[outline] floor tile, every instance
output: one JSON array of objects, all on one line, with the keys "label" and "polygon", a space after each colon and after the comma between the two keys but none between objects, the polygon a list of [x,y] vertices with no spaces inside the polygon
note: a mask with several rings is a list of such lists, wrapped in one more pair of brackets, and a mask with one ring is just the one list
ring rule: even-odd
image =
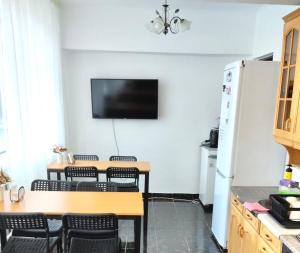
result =
[{"label": "floor tile", "polygon": [[[140,242],[142,243],[141,252],[143,253],[220,253],[217,247],[211,237],[210,225],[211,223],[211,215],[204,212],[201,206],[190,202],[157,201],[150,201],[149,204],[148,230],[147,237],[147,243],[144,244],[143,234]],[[130,253],[134,252],[134,237],[133,230],[134,226],[132,221],[120,221],[119,226],[120,234],[123,244],[123,253]]]}]

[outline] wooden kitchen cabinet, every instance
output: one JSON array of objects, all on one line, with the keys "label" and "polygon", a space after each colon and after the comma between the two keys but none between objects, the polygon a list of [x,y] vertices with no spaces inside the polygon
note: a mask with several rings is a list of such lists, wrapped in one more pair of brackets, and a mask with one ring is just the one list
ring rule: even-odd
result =
[{"label": "wooden kitchen cabinet", "polygon": [[258,248],[257,253],[275,253],[267,244],[260,236],[258,239]]},{"label": "wooden kitchen cabinet", "polygon": [[283,36],[282,57],[281,62],[279,83],[277,93],[277,99],[274,124],[273,133],[276,141],[286,147],[289,153],[290,163],[295,164],[300,164],[300,44],[299,34],[300,30],[300,9],[296,10],[283,18],[285,23],[284,28]]},{"label": "wooden kitchen cabinet", "polygon": [[231,253],[255,253],[257,250],[257,246],[258,234],[251,224],[247,221],[239,211],[239,210],[232,205],[231,211],[230,228],[229,243],[228,252]]},{"label": "wooden kitchen cabinet", "polygon": [[242,215],[236,207],[232,204],[231,206],[230,223],[229,241],[228,252],[231,253],[242,252],[242,241],[241,234],[242,222],[243,218]]},{"label": "wooden kitchen cabinet", "polygon": [[282,249],[282,244],[280,240],[273,235],[265,225],[261,224],[260,231],[260,236],[270,248],[272,248],[275,253],[280,253]]},{"label": "wooden kitchen cabinet", "polygon": [[282,244],[280,240],[273,235],[252,213],[245,209],[235,196],[232,195],[231,202],[230,224],[228,252],[231,253],[281,253]]},{"label": "wooden kitchen cabinet", "polygon": [[239,252],[248,253],[253,253],[257,251],[257,243],[259,236],[258,234],[252,226],[244,218],[243,221],[241,230],[242,246],[242,250]]}]

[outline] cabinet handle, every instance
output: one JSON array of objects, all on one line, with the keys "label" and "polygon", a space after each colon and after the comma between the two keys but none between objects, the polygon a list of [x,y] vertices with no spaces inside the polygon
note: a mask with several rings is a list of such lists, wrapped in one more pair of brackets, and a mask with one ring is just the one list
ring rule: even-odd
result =
[{"label": "cabinet handle", "polygon": [[234,202],[234,205],[239,206],[239,203],[235,198],[233,202]]},{"label": "cabinet handle", "polygon": [[247,219],[251,221],[252,221],[252,217],[248,214],[246,214]]},{"label": "cabinet handle", "polygon": [[284,126],[284,130],[289,131],[291,130],[291,118],[288,118],[285,122]]},{"label": "cabinet handle", "polygon": [[266,252],[266,248],[264,247],[262,247],[262,249],[265,253]]},{"label": "cabinet handle", "polygon": [[264,234],[265,236],[265,238],[266,240],[271,242],[272,240],[272,239],[268,234]]},{"label": "cabinet handle", "polygon": [[244,234],[244,229],[245,228],[241,227],[240,232],[240,237],[243,238]]},{"label": "cabinet handle", "polygon": [[[299,110],[300,109],[299,105],[300,107],[300,89],[298,92],[298,106],[297,110]],[[294,123],[293,132],[294,134],[297,130],[297,123],[298,122]]]},{"label": "cabinet handle", "polygon": [[240,231],[242,226],[241,225],[241,224],[238,225],[237,234],[240,235]]}]

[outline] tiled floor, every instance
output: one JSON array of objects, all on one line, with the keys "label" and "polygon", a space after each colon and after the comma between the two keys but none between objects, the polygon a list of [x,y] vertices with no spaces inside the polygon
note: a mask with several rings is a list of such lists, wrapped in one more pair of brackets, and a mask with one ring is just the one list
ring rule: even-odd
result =
[{"label": "tiled floor", "polygon": [[[141,252],[146,253],[220,253],[215,244],[211,238],[211,232],[208,226],[210,223],[211,215],[205,214],[201,206],[192,203],[182,202],[163,202],[151,201],[149,204],[149,218],[147,247],[143,250],[143,241]],[[133,236],[133,223],[129,221],[120,221],[120,235],[123,247],[123,253],[130,253],[134,252],[132,248]]]}]

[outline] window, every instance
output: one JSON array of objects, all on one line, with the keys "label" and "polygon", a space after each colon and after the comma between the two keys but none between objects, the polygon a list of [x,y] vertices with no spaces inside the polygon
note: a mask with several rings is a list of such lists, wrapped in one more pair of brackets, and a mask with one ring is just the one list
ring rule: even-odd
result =
[{"label": "window", "polygon": [[[1,88],[1,83],[3,83],[3,80],[0,80],[0,169],[2,163],[3,155],[6,151],[7,147],[7,129],[4,105],[3,88],[2,86]],[[2,42],[0,39],[0,56],[2,59]],[[2,67],[2,62],[0,62],[0,74],[2,77],[1,73]],[[0,17],[0,29],[1,29],[1,15]],[[2,7],[0,2],[0,8]],[[0,30],[0,34],[1,34],[1,30]]]},{"label": "window", "polygon": [[0,155],[4,153],[5,153],[6,149],[7,141],[6,137],[7,133],[7,131],[5,119],[5,115],[3,99],[1,91],[1,88],[0,90]]}]

